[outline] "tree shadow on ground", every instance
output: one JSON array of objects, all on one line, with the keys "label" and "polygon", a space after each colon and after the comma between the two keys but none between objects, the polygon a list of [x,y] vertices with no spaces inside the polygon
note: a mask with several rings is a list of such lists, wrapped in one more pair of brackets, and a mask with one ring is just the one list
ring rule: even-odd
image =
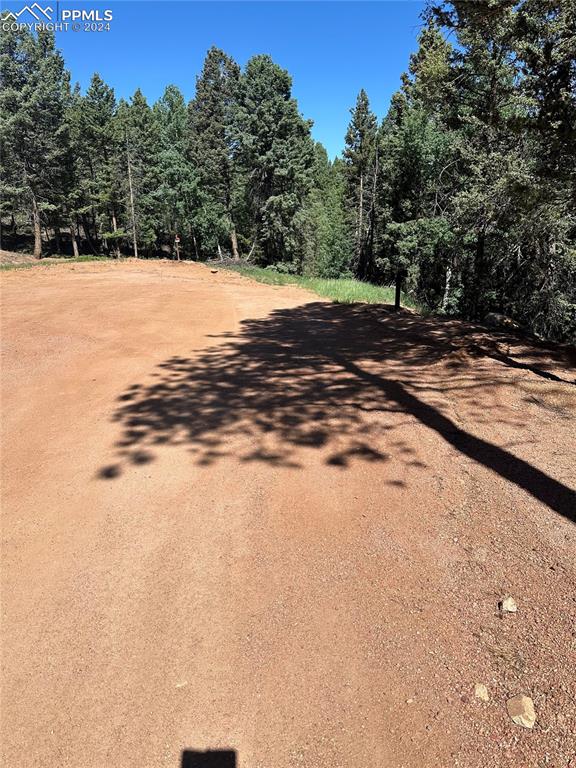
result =
[{"label": "tree shadow on ground", "polygon": [[[463,430],[447,413],[446,397],[458,400],[460,422],[471,423],[475,412],[484,423],[500,421],[519,428],[523,425],[514,414],[485,414],[498,387],[510,385],[509,377],[499,374],[510,367],[506,360],[494,363],[494,352],[460,322],[423,318],[407,311],[395,313],[384,307],[313,302],[296,308],[276,310],[263,319],[244,320],[238,334],[218,336],[218,343],[190,358],[176,356],[164,361],[152,375],[152,383],[131,385],[120,397],[113,419],[123,428],[118,448],[119,462],[102,468],[98,477],[109,480],[119,476],[125,465],[149,463],[161,445],[181,445],[192,452],[198,465],[207,466],[228,455],[244,463],[261,462],[276,466],[300,468],[306,448],[321,450],[325,464],[346,469],[353,461],[386,462],[393,452],[407,464],[424,467],[415,457],[415,450],[401,440],[394,440],[390,433],[407,422],[423,424],[464,455],[480,463],[570,519],[575,519],[576,497],[574,491],[505,449]],[[479,365],[476,358],[486,356],[486,365]]]},{"label": "tree shadow on ground", "polygon": [[[546,369],[545,364],[555,363],[553,358],[562,359],[572,367],[576,364],[576,351],[571,347],[564,345],[555,350],[541,342],[531,339],[523,344],[520,337],[499,332],[494,332],[490,335],[482,333],[480,343],[471,342],[468,347],[469,354],[481,357],[487,357],[510,368],[529,372],[537,376],[550,381],[576,386],[576,378],[571,378],[560,376]],[[516,356],[527,355],[530,359],[525,361],[514,358],[510,352],[514,349]]]}]

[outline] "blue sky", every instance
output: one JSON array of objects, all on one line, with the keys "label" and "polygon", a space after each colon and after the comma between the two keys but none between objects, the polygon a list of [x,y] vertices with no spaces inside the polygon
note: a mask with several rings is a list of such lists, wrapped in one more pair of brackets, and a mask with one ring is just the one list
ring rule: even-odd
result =
[{"label": "blue sky", "polygon": [[[294,95],[304,116],[314,121],[313,136],[325,145],[330,155],[334,156],[342,150],[350,109],[363,86],[379,119],[385,115],[391,94],[399,87],[400,74],[407,68],[409,53],[416,49],[416,37],[422,23],[419,16],[424,4],[410,0],[395,0],[364,2],[279,2],[241,2],[180,0],[174,3],[157,0],[111,0],[107,2],[61,0],[59,8],[111,8],[114,16],[110,32],[63,32],[56,35],[73,78],[85,89],[93,72],[97,71],[115,89],[117,96],[129,97],[139,86],[150,101],[157,99],[169,82],[177,85],[188,100],[194,96],[195,81],[207,49],[213,44],[223,49],[242,66],[253,54],[268,53],[292,75]],[[2,2],[2,8],[18,9],[24,2]]]}]

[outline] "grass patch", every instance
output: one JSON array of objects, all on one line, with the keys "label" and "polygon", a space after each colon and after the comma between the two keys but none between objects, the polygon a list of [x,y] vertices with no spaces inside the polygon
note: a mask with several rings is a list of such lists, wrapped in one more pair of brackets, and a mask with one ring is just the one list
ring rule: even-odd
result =
[{"label": "grass patch", "polygon": [[97,261],[117,261],[105,256],[97,256],[83,255],[78,257],[56,256],[47,257],[33,261],[20,262],[11,262],[0,264],[0,270],[5,271],[34,268],[41,266],[52,266],[61,263],[77,263]]},{"label": "grass patch", "polygon": [[38,264],[29,262],[24,262],[20,263],[8,263],[0,264],[0,271],[9,271],[22,269],[26,269],[38,266]]},{"label": "grass patch", "polygon": [[[254,266],[241,266],[231,265],[226,267],[248,277],[263,283],[273,285],[295,285],[312,291],[322,297],[327,298],[336,303],[350,304],[359,303],[382,304],[393,304],[395,291],[393,286],[378,286],[350,278],[327,279],[286,274]],[[402,306],[418,309],[417,305],[406,295],[402,292],[401,301]]]}]

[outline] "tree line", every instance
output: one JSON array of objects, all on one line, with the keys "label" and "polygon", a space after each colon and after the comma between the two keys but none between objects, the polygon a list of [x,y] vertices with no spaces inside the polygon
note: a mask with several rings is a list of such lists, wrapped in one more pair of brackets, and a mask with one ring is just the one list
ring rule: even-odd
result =
[{"label": "tree line", "polygon": [[48,247],[58,252],[149,256],[161,254],[202,260],[227,256],[286,271],[328,277],[348,276],[403,288],[424,306],[441,313],[481,320],[490,311],[502,312],[546,338],[573,339],[576,333],[576,4],[571,0],[457,0],[427,5],[417,47],[384,119],[379,123],[362,89],[352,110],[343,155],[331,162],[324,148],[310,137],[311,122],[300,115],[289,74],[266,55],[253,56],[242,69],[227,53],[211,47],[197,78],[195,97],[188,103],[174,84],[151,106],[138,89],[129,101],[117,100],[113,91],[96,73],[85,93],[73,86],[51,32],[5,31],[1,39],[0,146],[3,160],[1,221],[3,238],[8,244],[28,235],[38,258]]}]

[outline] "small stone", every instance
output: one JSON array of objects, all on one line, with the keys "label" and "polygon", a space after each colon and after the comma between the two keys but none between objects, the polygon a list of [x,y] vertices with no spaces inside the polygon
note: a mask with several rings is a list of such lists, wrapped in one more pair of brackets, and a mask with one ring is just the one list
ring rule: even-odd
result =
[{"label": "small stone", "polygon": [[414,700],[412,699],[414,698],[409,698],[407,699],[406,700],[406,704],[412,704]]},{"label": "small stone", "polygon": [[523,727],[532,729],[536,721],[536,715],[532,699],[525,695],[521,694],[512,698],[507,701],[507,707],[508,713],[514,723]]},{"label": "small stone", "polygon": [[212,269],[210,270],[212,274],[215,274],[219,271],[216,269]]},{"label": "small stone", "polygon": [[517,612],[517,605],[515,601],[512,597],[509,596],[500,601],[499,607],[502,612]]},{"label": "small stone", "polygon": [[483,701],[488,702],[490,697],[487,688],[484,684],[478,683],[475,685],[474,692],[475,696]]}]

